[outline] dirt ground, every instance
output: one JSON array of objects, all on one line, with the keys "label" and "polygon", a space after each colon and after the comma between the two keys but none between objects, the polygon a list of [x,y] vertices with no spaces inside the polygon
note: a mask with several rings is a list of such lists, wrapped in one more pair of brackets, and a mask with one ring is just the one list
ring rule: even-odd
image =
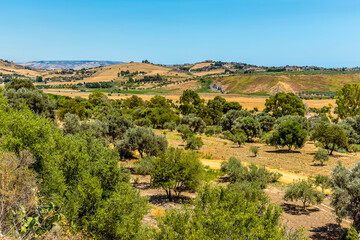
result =
[{"label": "dirt ground", "polygon": [[[348,228],[351,224],[347,221],[343,221],[341,225],[337,224],[335,215],[332,213],[332,209],[329,204],[330,202],[327,197],[322,205],[307,207],[307,210],[303,210],[300,203],[292,202],[286,202],[282,199],[284,195],[285,190],[284,186],[279,186],[272,184],[265,191],[269,197],[271,202],[279,206],[283,209],[282,222],[288,226],[288,228],[294,230],[302,227],[306,229],[306,234],[312,239],[337,239],[337,237],[342,228]],[[181,208],[181,202],[187,201],[196,197],[196,193],[183,192],[181,199],[175,199],[172,203],[167,199],[165,193],[162,189],[155,189],[150,187],[150,176],[134,175],[133,173],[132,178],[133,186],[139,190],[141,196],[145,196],[149,198],[149,203],[152,208],[150,212],[144,217],[143,222],[146,225],[156,227],[157,223],[156,219],[164,215],[166,210],[174,208],[178,209]]]},{"label": "dirt ground", "polygon": [[[290,152],[284,149],[277,149],[273,146],[257,143],[247,143],[240,147],[232,143],[231,141],[217,137],[206,137],[205,135],[201,135],[204,144],[200,150],[200,151],[209,164],[218,165],[221,161],[226,160],[233,156],[240,159],[245,162],[253,162],[260,165],[263,165],[271,169],[281,170],[304,176],[308,176],[320,174],[329,175],[331,171],[338,161],[341,161],[345,166],[350,167],[356,162],[360,161],[360,155],[334,152],[334,156],[330,156],[330,160],[323,166],[319,166],[313,162],[314,155],[317,149],[312,142],[307,142],[304,147],[304,148],[296,150]],[[160,131],[156,130],[157,134],[163,134],[165,132],[170,146],[179,147],[183,147],[184,144],[180,136],[177,132]],[[257,157],[254,157],[250,150],[251,145],[259,146],[259,152]]]}]

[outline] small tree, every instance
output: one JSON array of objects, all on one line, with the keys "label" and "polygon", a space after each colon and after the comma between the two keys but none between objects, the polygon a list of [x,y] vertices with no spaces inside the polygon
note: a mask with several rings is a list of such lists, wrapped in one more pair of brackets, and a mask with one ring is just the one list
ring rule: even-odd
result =
[{"label": "small tree", "polygon": [[250,150],[254,155],[254,157],[256,157],[259,151],[259,147],[255,146],[251,146],[250,149]]},{"label": "small tree", "polygon": [[71,134],[75,134],[79,132],[81,128],[80,124],[80,120],[78,116],[76,114],[66,113],[65,115],[63,129],[65,133]]},{"label": "small tree", "polygon": [[319,174],[310,178],[312,182],[313,182],[315,186],[320,187],[322,191],[323,194],[324,192],[324,190],[332,186],[331,178],[330,177],[323,175]]},{"label": "small tree", "polygon": [[287,146],[289,150],[290,151],[294,145],[295,148],[301,148],[304,146],[306,139],[307,135],[307,131],[303,128],[301,124],[295,121],[285,120],[280,123],[280,124],[276,126],[271,136],[270,143],[271,145],[278,146],[278,145],[283,146]]},{"label": "small tree", "polygon": [[325,161],[328,161],[329,160],[329,156],[327,151],[325,149],[321,148],[319,148],[317,152],[315,154],[313,160],[313,162],[319,161],[321,166],[323,166]]},{"label": "small tree", "polygon": [[249,141],[254,138],[260,136],[261,128],[260,123],[256,121],[253,117],[246,117],[242,118],[239,118],[239,119],[235,121],[235,124],[233,132],[237,129],[242,129],[245,133]]},{"label": "small tree", "polygon": [[204,170],[202,165],[198,158],[197,154],[193,152],[185,152],[184,150],[177,148],[169,148],[166,152],[152,162],[152,171],[151,169],[152,185],[155,187],[159,187],[165,190],[168,198],[171,202],[173,200],[172,191],[174,191],[180,197],[181,192],[185,190],[196,190],[200,185],[203,179],[204,175]]},{"label": "small tree", "polygon": [[230,139],[235,143],[239,145],[239,147],[246,142],[247,138],[246,134],[243,132],[239,132],[235,133],[234,135],[232,135]]},{"label": "small tree", "polygon": [[324,148],[329,150],[331,156],[336,147],[346,147],[348,144],[347,139],[347,135],[343,128],[342,129],[339,125],[323,123],[318,125],[312,135],[312,139],[318,141],[324,145]]},{"label": "small tree", "polygon": [[284,199],[286,201],[301,201],[303,205],[303,209],[306,210],[306,205],[309,204],[320,204],[323,200],[325,195],[317,191],[316,190],[312,181],[301,180],[297,180],[288,186],[285,192]]},{"label": "small tree", "polygon": [[188,138],[187,137],[186,142],[185,149],[196,150],[200,149],[203,145],[203,141],[202,141],[201,137],[192,136]]},{"label": "small tree", "polygon": [[348,169],[339,162],[337,166],[333,169],[331,173],[331,177],[333,182],[333,194],[331,195],[332,201],[332,205],[339,220],[341,220],[348,217],[352,219],[354,228],[358,231],[360,231],[360,190],[360,162],[355,163],[352,168]]}]

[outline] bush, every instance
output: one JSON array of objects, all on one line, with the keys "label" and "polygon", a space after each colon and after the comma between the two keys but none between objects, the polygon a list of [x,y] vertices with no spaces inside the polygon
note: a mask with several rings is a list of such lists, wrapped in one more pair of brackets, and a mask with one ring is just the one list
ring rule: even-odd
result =
[{"label": "bush", "polygon": [[328,152],[324,149],[323,148],[319,148],[317,152],[315,154],[313,160],[314,162],[319,161],[321,166],[323,166],[325,161],[328,161],[329,160],[329,156]]},{"label": "bush", "polygon": [[268,183],[276,182],[281,176],[281,174],[277,173],[270,172],[263,167],[258,167],[254,164],[251,164],[249,167],[243,166],[240,160],[232,157],[227,161],[222,162],[221,166],[221,170],[229,176],[232,183],[245,181],[258,183],[261,188],[265,189]]},{"label": "bush", "polygon": [[164,124],[164,128],[170,130],[170,131],[174,131],[176,128],[176,123],[172,121],[171,122],[167,122]]},{"label": "bush", "polygon": [[301,124],[295,121],[287,120],[285,120],[275,127],[273,132],[272,133],[271,137],[270,144],[276,146],[283,146],[281,147],[287,146],[290,152],[293,146],[296,148],[301,148],[304,146],[306,139],[307,135],[307,131],[305,130]]},{"label": "bush", "polygon": [[259,151],[259,147],[255,146],[251,146],[250,149],[250,150],[254,155],[254,157],[256,157]]},{"label": "bush", "polygon": [[199,187],[203,180],[204,176],[204,170],[202,165],[196,153],[192,152],[186,152],[181,149],[169,148],[166,152],[162,154],[158,157],[152,162],[152,168],[151,172],[152,184],[155,188],[157,187],[161,188],[165,190],[168,198],[171,202],[173,200],[172,191],[173,191],[177,194],[178,198],[183,190],[195,190]]},{"label": "bush", "polygon": [[200,149],[203,145],[203,141],[202,141],[201,137],[192,136],[188,138],[187,137],[186,142],[185,149],[196,150]]},{"label": "bush", "polygon": [[237,144],[239,145],[239,147],[246,142],[247,138],[246,134],[242,131],[238,131],[238,132],[231,136],[231,141],[232,141]]},{"label": "bush", "polygon": [[136,174],[143,175],[149,175],[151,172],[153,165],[154,158],[152,157],[145,157],[141,159],[141,160],[134,163],[134,171]]},{"label": "bush", "polygon": [[295,181],[287,187],[285,192],[284,199],[286,201],[296,201],[300,200],[301,201],[303,205],[303,209],[306,210],[306,205],[309,204],[319,204],[323,201],[324,197],[324,194],[317,191],[316,190],[314,186],[312,181],[298,180],[299,181]]}]

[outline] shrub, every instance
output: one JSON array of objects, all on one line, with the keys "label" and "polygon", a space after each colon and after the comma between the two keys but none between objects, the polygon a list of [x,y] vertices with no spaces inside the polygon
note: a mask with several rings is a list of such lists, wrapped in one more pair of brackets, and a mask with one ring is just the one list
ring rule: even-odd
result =
[{"label": "shrub", "polygon": [[259,151],[259,147],[255,146],[251,146],[250,149],[250,150],[254,155],[254,157],[256,157]]},{"label": "shrub", "polygon": [[317,175],[310,178],[310,179],[314,184],[316,186],[321,188],[322,192],[323,194],[324,192],[324,190],[332,186],[331,178],[330,177],[323,175],[319,174]]},{"label": "shrub", "polygon": [[277,173],[270,172],[263,167],[258,167],[254,164],[251,164],[249,167],[243,166],[240,160],[232,157],[227,161],[222,162],[221,166],[221,170],[229,176],[232,183],[237,182],[245,181],[254,182],[258,183],[261,188],[266,188],[267,184],[272,182],[276,182],[281,176],[281,174]]},{"label": "shrub", "polygon": [[232,141],[237,144],[239,145],[239,147],[246,142],[247,138],[246,134],[244,132],[238,131],[237,133],[231,136],[231,141]]},{"label": "shrub", "polygon": [[167,122],[164,124],[164,128],[170,130],[170,131],[174,131],[176,128],[176,123],[172,121],[171,122]]},{"label": "shrub", "polygon": [[192,136],[188,138],[187,137],[186,142],[185,149],[196,150],[200,149],[203,145],[203,141],[202,141],[201,137]]},{"label": "shrub", "polygon": [[166,152],[157,157],[152,163],[151,178],[152,176],[152,185],[155,187],[159,187],[165,190],[168,198],[171,202],[173,200],[172,191],[173,191],[177,194],[178,198],[183,190],[195,190],[199,187],[203,180],[204,176],[204,170],[202,165],[198,158],[197,154],[193,152],[186,152],[181,149],[169,148]]},{"label": "shrub", "polygon": [[145,157],[141,159],[141,160],[134,163],[134,172],[137,174],[142,175],[146,175],[150,174],[152,169],[153,165],[154,158],[152,157]]},{"label": "shrub", "polygon": [[329,160],[329,156],[328,152],[324,149],[323,148],[319,148],[317,152],[315,154],[313,159],[314,163],[315,161],[319,161],[321,166],[323,166],[325,161],[328,161]]},{"label": "shrub", "polygon": [[325,195],[317,191],[316,190],[312,181],[298,180],[296,181],[295,181],[287,187],[285,192],[284,199],[286,201],[296,201],[300,200],[301,201],[303,205],[303,209],[306,210],[306,205],[309,204],[320,204],[323,200]]}]

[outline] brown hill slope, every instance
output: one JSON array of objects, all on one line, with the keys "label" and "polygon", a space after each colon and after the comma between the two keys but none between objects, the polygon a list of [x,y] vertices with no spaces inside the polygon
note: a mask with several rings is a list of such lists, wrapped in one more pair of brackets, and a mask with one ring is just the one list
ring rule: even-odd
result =
[{"label": "brown hill slope", "polygon": [[4,75],[15,75],[15,74],[27,77],[31,77],[32,78],[41,75],[47,71],[44,70],[37,69],[31,68],[26,68],[25,66],[19,65],[13,62],[8,61],[0,60],[0,73]]}]

